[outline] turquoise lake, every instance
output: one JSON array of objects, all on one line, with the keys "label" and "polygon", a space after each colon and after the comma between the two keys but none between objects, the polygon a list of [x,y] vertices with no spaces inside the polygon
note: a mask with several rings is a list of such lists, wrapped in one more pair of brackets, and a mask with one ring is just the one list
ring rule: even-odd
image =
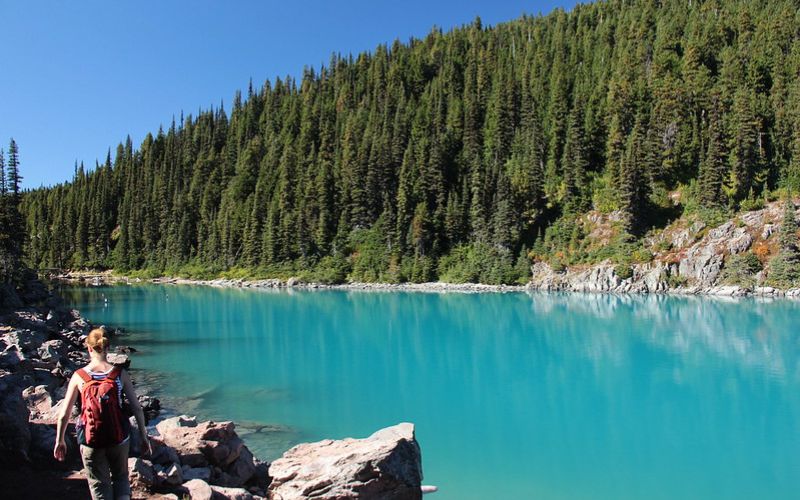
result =
[{"label": "turquoise lake", "polygon": [[414,422],[423,455],[424,483],[440,487],[429,499],[707,499],[799,498],[800,483],[800,302],[577,294],[493,294],[215,289],[210,287],[141,285],[65,289],[66,300],[94,323],[124,327],[128,333],[117,342],[135,347],[134,368],[143,368],[165,403],[204,419],[233,419],[258,457],[272,459],[297,442],[346,437],[364,437],[381,428],[405,421]]}]

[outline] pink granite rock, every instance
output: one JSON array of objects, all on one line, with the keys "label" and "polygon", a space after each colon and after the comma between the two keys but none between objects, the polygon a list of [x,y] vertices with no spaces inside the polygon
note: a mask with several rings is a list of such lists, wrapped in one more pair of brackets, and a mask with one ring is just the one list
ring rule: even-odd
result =
[{"label": "pink granite rock", "polygon": [[422,474],[420,449],[415,437],[413,424],[402,423],[395,426],[383,429],[364,439],[325,440],[318,442],[297,445],[288,451],[279,459],[272,462],[269,468],[269,474],[272,478],[268,492],[274,497],[286,500],[312,497],[316,499],[377,498],[392,500],[419,499],[422,495],[421,486]]}]

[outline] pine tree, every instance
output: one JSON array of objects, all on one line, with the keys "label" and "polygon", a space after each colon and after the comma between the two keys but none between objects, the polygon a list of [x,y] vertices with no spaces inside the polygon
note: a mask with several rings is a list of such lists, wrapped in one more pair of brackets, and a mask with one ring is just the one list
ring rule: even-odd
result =
[{"label": "pine tree", "polygon": [[796,208],[790,192],[787,196],[784,206],[784,211],[779,234],[779,249],[777,255],[770,260],[768,283],[784,288],[796,287],[800,282],[800,250],[798,246],[798,225],[796,217]]},{"label": "pine tree", "polygon": [[573,214],[585,210],[587,206],[587,200],[585,196],[586,178],[589,165],[585,134],[583,124],[583,118],[579,107],[577,104],[570,114],[564,149],[564,155],[561,162],[563,169],[563,182],[564,186],[563,203],[565,212]]},{"label": "pine tree", "polygon": [[721,114],[716,110],[710,118],[708,147],[700,168],[699,176],[700,198],[705,207],[719,207],[724,205],[726,200],[723,188],[723,184],[728,174],[728,168],[725,145],[726,139],[724,134]]},{"label": "pine tree", "polygon": [[20,196],[20,188],[22,177],[19,172],[19,158],[17,145],[13,138],[10,141],[8,155],[8,160],[7,189],[9,193],[13,195],[12,199],[14,203],[18,205]]},{"label": "pine tree", "polygon": [[640,235],[645,227],[650,188],[650,181],[646,172],[645,163],[645,135],[643,118],[639,116],[628,139],[624,156],[621,163],[619,187],[622,210],[624,214],[624,227],[629,234]]}]

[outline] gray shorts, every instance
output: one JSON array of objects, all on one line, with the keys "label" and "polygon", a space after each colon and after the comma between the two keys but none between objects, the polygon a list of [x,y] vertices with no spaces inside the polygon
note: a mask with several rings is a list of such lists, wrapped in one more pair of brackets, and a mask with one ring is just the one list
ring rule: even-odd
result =
[{"label": "gray shorts", "polygon": [[111,500],[118,499],[124,496],[130,497],[131,492],[128,474],[128,464],[129,440],[127,439],[118,445],[106,448],[93,448],[83,445],[79,446],[84,467],[84,471],[87,477],[91,494],[93,500]]}]

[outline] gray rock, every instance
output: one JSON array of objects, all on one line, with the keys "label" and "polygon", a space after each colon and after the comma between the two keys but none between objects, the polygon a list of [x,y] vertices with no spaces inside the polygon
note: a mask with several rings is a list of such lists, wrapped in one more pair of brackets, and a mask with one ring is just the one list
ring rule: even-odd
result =
[{"label": "gray rock", "polygon": [[680,276],[691,279],[701,285],[712,285],[718,277],[723,265],[723,255],[719,253],[712,247],[698,244],[689,249],[685,258],[680,261],[678,269]]},{"label": "gray rock", "polygon": [[749,249],[753,242],[753,237],[748,233],[746,228],[737,228],[732,236],[728,240],[727,247],[730,254],[736,254],[741,253]]},{"label": "gray rock", "polygon": [[706,292],[707,295],[720,296],[740,296],[745,295],[749,292],[747,290],[737,285],[725,285],[723,286],[718,286],[709,288]]}]

